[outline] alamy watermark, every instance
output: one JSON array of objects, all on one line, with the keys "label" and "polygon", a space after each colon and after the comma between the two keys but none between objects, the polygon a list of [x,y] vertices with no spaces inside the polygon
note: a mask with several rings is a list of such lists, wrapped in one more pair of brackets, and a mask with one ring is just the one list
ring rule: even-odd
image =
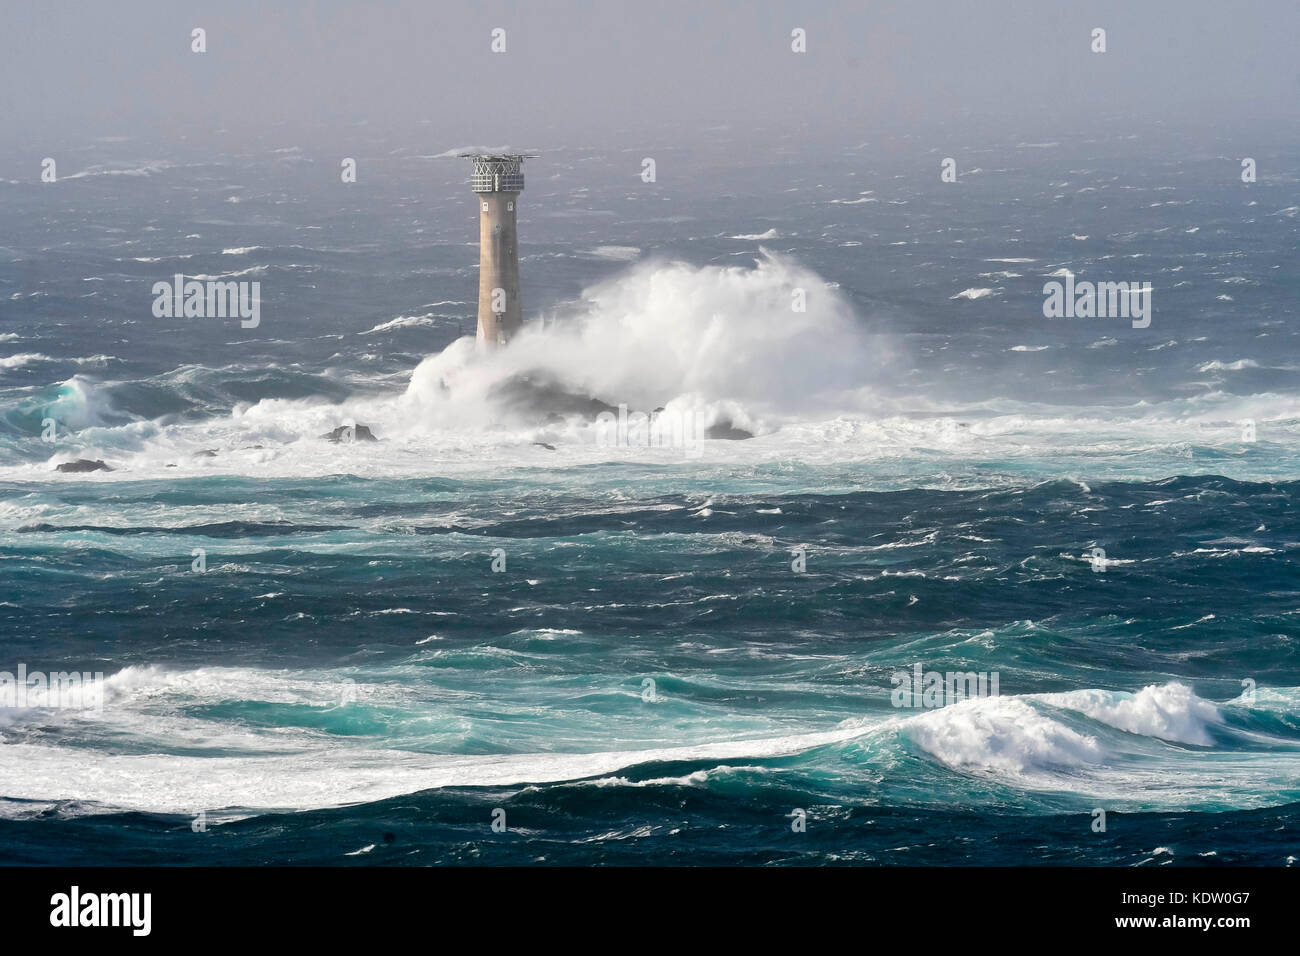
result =
[{"label": "alamy watermark", "polygon": [[153,315],[157,318],[215,318],[240,317],[242,328],[257,328],[260,323],[260,281],[185,280],[183,274],[176,274],[171,282],[161,281],[155,283],[151,291],[154,296]]},{"label": "alamy watermark", "polygon": [[701,416],[692,411],[670,412],[660,409],[650,412],[630,412],[626,403],[620,403],[617,415],[610,411],[600,412],[595,421],[596,444],[603,447],[622,446],[682,448],[687,457],[702,457],[707,429]]},{"label": "alamy watermark", "polygon": [[17,674],[0,670],[0,708],[49,708],[103,711],[104,672],[54,672],[47,674],[40,671],[29,672],[25,663],[18,663]]},{"label": "alamy watermark", "polygon": [[895,689],[891,693],[891,702],[894,707],[937,708],[969,699],[999,696],[999,672],[952,672],[924,671],[922,664],[916,663],[911,671],[897,671],[890,677]]},{"label": "alamy watermark", "polygon": [[151,924],[152,894],[147,892],[98,893],[82,891],[78,885],[72,885],[67,893],[57,893],[50,897],[51,910],[49,920],[50,925],[57,928],[100,927],[131,929],[133,937],[150,936]]},{"label": "alamy watermark", "polygon": [[1043,315],[1047,318],[1131,318],[1132,328],[1148,328],[1151,322],[1152,286],[1150,282],[1076,282],[1074,274],[1063,268],[1064,281],[1049,281],[1043,287],[1043,293],[1046,297],[1043,306]]}]

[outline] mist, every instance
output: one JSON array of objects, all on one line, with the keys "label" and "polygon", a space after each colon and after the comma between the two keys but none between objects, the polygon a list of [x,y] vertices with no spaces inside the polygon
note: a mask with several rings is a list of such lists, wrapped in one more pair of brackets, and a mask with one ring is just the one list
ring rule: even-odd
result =
[{"label": "mist", "polygon": [[[1162,129],[1189,137],[1227,128],[1261,136],[1291,128],[1300,84],[1293,44],[1300,31],[1300,6],[1289,2],[1218,3],[1207,0],[1046,4],[1014,0],[991,2],[754,3],[426,2],[403,0],[372,6],[331,1],[269,5],[257,2],[6,5],[0,25],[0,106],[7,156],[74,147],[107,137],[220,150],[267,142],[362,148],[372,135],[443,147],[464,143],[637,148],[720,138],[735,146],[757,146],[790,136],[815,143],[857,144],[888,131],[971,131],[1031,137],[1073,132]],[[193,29],[206,31],[206,53],[191,52]],[[1092,52],[1094,28],[1106,30],[1106,53]],[[795,29],[804,30],[805,53],[791,50]],[[505,49],[493,53],[495,29]]]}]

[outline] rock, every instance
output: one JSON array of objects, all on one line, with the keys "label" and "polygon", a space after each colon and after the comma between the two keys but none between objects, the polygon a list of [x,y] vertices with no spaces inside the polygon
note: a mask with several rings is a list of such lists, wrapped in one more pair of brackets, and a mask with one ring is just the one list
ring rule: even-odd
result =
[{"label": "rock", "polygon": [[746,430],[735,427],[731,421],[723,420],[708,427],[705,433],[706,439],[739,440],[753,439],[753,434]]},{"label": "rock", "polygon": [[548,450],[554,451],[556,447],[548,443],[537,441],[532,442],[533,445],[542,447]]},{"label": "rock", "polygon": [[340,426],[325,434],[320,437],[335,443],[366,442],[374,442],[378,440],[367,426],[358,424],[350,426]]},{"label": "rock", "polygon": [[113,469],[102,460],[79,459],[72,462],[59,463],[56,468],[57,472],[70,473],[79,473],[101,471],[112,471]]},{"label": "rock", "polygon": [[217,450],[213,449],[204,449],[206,450],[201,450],[194,453],[194,457],[202,457],[209,458],[216,457],[218,454]]},{"label": "rock", "polygon": [[488,395],[492,400],[513,414],[526,420],[554,422],[573,415],[592,420],[603,412],[618,414],[619,409],[578,389],[574,389],[541,372],[515,375],[494,385]]}]

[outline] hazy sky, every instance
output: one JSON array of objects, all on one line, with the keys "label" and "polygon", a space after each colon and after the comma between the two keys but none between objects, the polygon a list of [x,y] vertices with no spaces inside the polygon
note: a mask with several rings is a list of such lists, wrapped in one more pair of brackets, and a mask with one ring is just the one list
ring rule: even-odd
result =
[{"label": "hazy sky", "polygon": [[[827,142],[860,143],[879,129],[926,129],[949,124],[1044,136],[1118,121],[1185,128],[1294,129],[1300,116],[1300,4],[1294,0],[1118,0],[1114,2],[987,0],[773,2],[574,0],[507,2],[476,0],[392,0],[388,2],[100,2],[5,3],[0,14],[0,112],[7,149],[30,142],[35,151],[101,136],[129,136],[147,141],[254,141],[270,132],[295,143],[354,137],[356,123],[435,144],[610,145],[702,137],[710,127],[727,126],[740,141],[756,130],[800,130]],[[207,53],[189,51],[193,27],[207,29]],[[1090,52],[1092,28],[1107,29],[1107,53]],[[791,52],[791,29],[807,30],[807,53]],[[506,53],[491,53],[491,30],[506,29]]]}]

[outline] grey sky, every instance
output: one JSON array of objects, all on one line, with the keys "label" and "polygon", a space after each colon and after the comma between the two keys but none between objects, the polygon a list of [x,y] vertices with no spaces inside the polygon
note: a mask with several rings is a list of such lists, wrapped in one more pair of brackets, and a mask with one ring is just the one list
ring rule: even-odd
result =
[{"label": "grey sky", "polygon": [[[375,3],[161,2],[5,4],[0,15],[0,107],[6,150],[30,142],[36,150],[107,135],[234,144],[276,132],[297,143],[351,136],[360,120],[388,134],[411,130],[431,145],[469,143],[637,145],[637,139],[696,138],[723,124],[742,142],[749,131],[797,130],[829,142],[861,143],[876,129],[929,129],[949,125],[1029,135],[1084,130],[1103,122],[1162,123],[1175,129],[1294,130],[1300,93],[1300,4],[1292,0],[1130,0],[1066,3],[1055,0],[780,2],[565,0],[512,3],[477,0],[397,0]],[[1092,27],[1107,29],[1108,53],[1094,55],[1089,48]],[[492,27],[507,29],[507,53],[493,55],[489,47]],[[208,53],[190,53],[190,29],[207,29]],[[792,54],[790,31],[807,30],[807,54]]]}]

